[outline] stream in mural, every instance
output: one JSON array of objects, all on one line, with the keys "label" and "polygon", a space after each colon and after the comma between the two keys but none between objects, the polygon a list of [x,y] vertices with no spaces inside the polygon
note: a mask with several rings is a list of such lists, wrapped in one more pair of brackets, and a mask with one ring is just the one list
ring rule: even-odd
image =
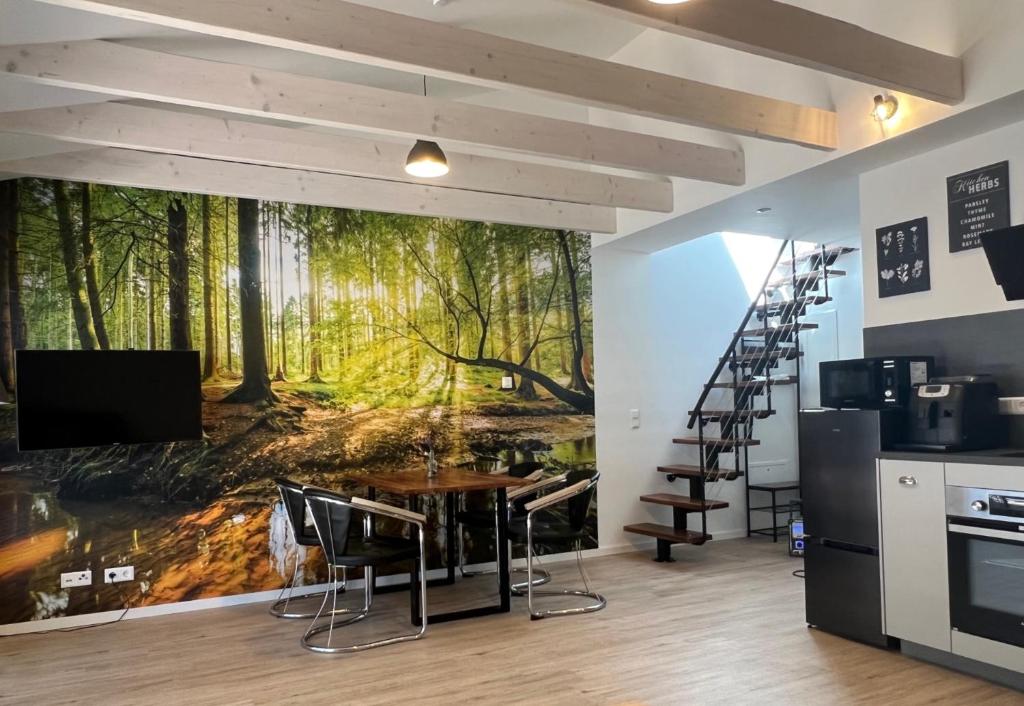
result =
[{"label": "stream in mural", "polygon": [[[363,492],[359,477],[423,464],[423,444],[432,444],[447,465],[468,465],[484,473],[521,460],[542,460],[551,471],[595,467],[589,238],[578,234],[274,203],[35,180],[0,183],[0,274],[11,321],[0,315],[0,377],[9,396],[15,379],[8,352],[16,348],[198,348],[203,356],[203,442],[18,453],[15,444],[15,402],[0,406],[0,624],[274,589],[300,560],[304,584],[319,581],[319,552],[295,551],[272,479],[279,476],[354,493]],[[428,502],[430,564],[440,566],[445,542],[438,498]],[[105,587],[98,576],[103,567],[134,565],[135,583]],[[84,569],[95,572],[92,589],[60,590],[59,573]],[[493,558],[493,537],[468,536],[469,562]],[[588,521],[588,546],[596,546],[596,507]],[[493,496],[481,495],[468,503],[493,503]],[[505,377],[512,377],[515,390],[502,389]]]}]

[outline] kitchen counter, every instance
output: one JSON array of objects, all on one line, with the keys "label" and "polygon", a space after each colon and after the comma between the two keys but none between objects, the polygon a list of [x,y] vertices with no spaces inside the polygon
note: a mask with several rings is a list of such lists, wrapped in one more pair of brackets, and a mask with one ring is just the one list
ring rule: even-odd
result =
[{"label": "kitchen counter", "polygon": [[[881,451],[877,457],[884,460],[921,461],[928,461],[950,463],[981,464],[999,466],[1024,466],[1024,450],[1020,449],[1004,448],[986,450],[951,452],[910,451],[895,450],[889,451]],[[1014,457],[1007,454],[1020,454]]]}]

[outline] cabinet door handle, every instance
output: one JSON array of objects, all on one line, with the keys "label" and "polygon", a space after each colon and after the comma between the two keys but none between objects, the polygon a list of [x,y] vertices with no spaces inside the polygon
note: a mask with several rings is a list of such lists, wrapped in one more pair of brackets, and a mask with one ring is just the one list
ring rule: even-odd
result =
[{"label": "cabinet door handle", "polygon": [[898,480],[899,484],[909,487],[916,486],[918,482],[914,476],[901,476]]}]

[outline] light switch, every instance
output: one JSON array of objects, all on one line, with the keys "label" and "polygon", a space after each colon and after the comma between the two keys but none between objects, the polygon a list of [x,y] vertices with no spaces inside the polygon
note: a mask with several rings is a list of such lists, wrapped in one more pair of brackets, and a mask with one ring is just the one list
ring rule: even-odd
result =
[{"label": "light switch", "polygon": [[632,429],[638,429],[640,426],[640,411],[637,409],[630,409],[630,423]]}]

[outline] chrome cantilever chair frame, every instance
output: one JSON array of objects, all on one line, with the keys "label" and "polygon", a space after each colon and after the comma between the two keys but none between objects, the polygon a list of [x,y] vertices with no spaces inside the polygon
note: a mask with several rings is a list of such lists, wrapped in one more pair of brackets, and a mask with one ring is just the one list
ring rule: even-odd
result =
[{"label": "chrome cantilever chair frame", "polygon": [[[308,619],[317,616],[318,612],[298,612],[292,611],[290,606],[293,600],[299,602],[324,598],[330,593],[332,589],[294,596],[295,585],[303,566],[296,552],[293,571],[281,591],[277,599],[271,606],[269,610],[270,614],[276,617],[286,619]],[[294,520],[289,510],[289,502],[285,494],[287,488],[278,482],[277,487],[284,511],[288,520],[288,524],[297,547],[306,545],[300,542],[299,536],[300,532],[295,526]],[[347,587],[347,572],[343,569],[341,581],[341,592],[345,591]],[[288,488],[286,492],[296,492],[300,494],[306,486],[296,483],[296,489]],[[329,578],[332,573],[328,565]],[[306,502],[302,500],[303,508]]]},{"label": "chrome cantilever chair frame", "polygon": [[[588,580],[582,564],[579,543],[577,539],[577,564],[586,589],[582,591],[565,589],[561,590],[535,590],[533,583],[533,533],[534,515],[538,512],[591,490],[598,482],[599,474],[595,474],[590,480],[585,480],[527,503],[526,533],[527,553],[527,570],[528,578],[526,586],[529,612],[532,620],[537,620],[542,618],[595,612],[603,609],[608,601],[601,595],[590,590]],[[583,607],[551,610],[535,610],[534,601],[535,596],[575,596],[589,598],[596,602]]]},{"label": "chrome cantilever chair frame", "polygon": [[[530,485],[511,489],[508,493],[507,503],[505,511],[511,515],[515,502],[519,501],[564,483],[566,476],[562,474],[534,482]],[[493,570],[474,572],[467,572],[463,565],[464,549],[461,527],[459,533],[460,547],[459,552],[460,572],[463,576],[470,577],[490,574],[497,575],[497,569]],[[533,569],[537,577],[533,579],[528,579],[535,586],[545,585],[551,581],[550,573],[543,569]],[[518,596],[524,596],[527,582],[519,582],[510,584],[511,595]],[[495,537],[499,537],[499,529],[501,508],[495,503]],[[512,568],[509,574],[522,574],[528,571],[524,568]],[[512,544],[510,539],[505,551],[509,552],[510,565],[511,559]]]},{"label": "chrome cantilever chair frame", "polygon": [[[369,535],[370,515],[384,516],[408,523],[416,528],[419,552],[417,559],[419,567],[419,598],[421,623],[418,631],[370,642],[338,646],[331,645],[334,629],[347,626],[366,618],[373,603],[374,567],[364,566],[364,606],[357,610],[337,608],[337,590],[325,592],[321,608],[301,639],[302,646],[311,651],[324,654],[350,653],[422,638],[426,631],[428,622],[426,589],[427,585],[425,555],[425,515],[356,497],[347,500],[339,496],[335,498],[318,497],[317,501],[341,505],[364,513],[364,535]],[[328,526],[328,537],[324,537],[318,524],[314,524],[326,555],[328,546],[334,546],[332,528]],[[328,632],[327,645],[318,645],[311,642],[312,636]],[[333,565],[328,555],[329,579],[336,577],[338,569],[346,568]],[[330,620],[326,624],[316,625],[323,616],[329,616]],[[338,621],[333,617],[340,614],[350,614],[348,618]],[[326,611],[328,597],[332,597],[332,610]],[[307,511],[312,512],[309,498],[306,502]]]}]

